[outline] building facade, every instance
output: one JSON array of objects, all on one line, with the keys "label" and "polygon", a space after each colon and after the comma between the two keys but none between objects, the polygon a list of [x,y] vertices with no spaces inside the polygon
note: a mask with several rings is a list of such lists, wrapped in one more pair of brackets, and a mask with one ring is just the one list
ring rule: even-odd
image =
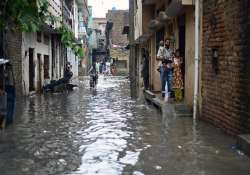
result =
[{"label": "building facade", "polygon": [[93,18],[93,36],[94,40],[93,55],[93,61],[96,62],[103,62],[105,61],[107,57],[107,53],[105,48],[106,38],[105,33],[106,25],[107,21],[106,18]]},{"label": "building facade", "polygon": [[[192,0],[188,1],[189,0],[184,1],[176,0],[168,1],[160,0],[152,0],[142,1],[138,0],[134,2],[134,38],[135,56],[137,60],[136,62],[135,69],[139,69],[142,61],[141,58],[141,49],[144,48],[148,51],[149,55],[150,65],[149,67],[150,73],[149,81],[150,85],[150,90],[154,92],[161,92],[161,84],[159,72],[157,70],[157,61],[156,57],[159,46],[160,41],[164,41],[165,39],[169,39],[171,43],[171,48],[174,52],[177,49],[179,49],[184,60],[183,68],[185,86],[184,91],[184,98],[185,104],[192,108],[193,103],[194,75],[194,38],[195,40],[194,31],[195,24],[194,17],[194,5]],[[140,76],[140,69],[137,73],[137,77]]]},{"label": "building facade", "polygon": [[78,77],[78,69],[79,59],[71,49],[64,47],[61,41],[61,37],[55,28],[59,28],[62,24],[68,27],[74,34],[76,40],[79,40],[79,12],[82,12],[84,8],[84,1],[76,0],[65,1],[57,0],[49,0],[49,13],[50,13],[59,19],[59,21],[54,23],[48,22],[44,23],[43,27],[37,33],[28,33],[24,32],[20,33],[15,33],[9,31],[6,38],[7,42],[6,56],[8,57],[14,68],[14,72],[18,95],[28,95],[32,92],[40,92],[43,86],[47,84],[52,80],[57,80],[63,77],[66,63],[69,62],[72,66],[72,70],[74,77]]},{"label": "building facade", "polygon": [[110,48],[109,53],[110,53],[110,57],[114,59],[118,72],[118,74],[128,74],[129,70],[129,52],[126,48],[129,42],[127,36],[123,34],[124,23],[128,23],[129,16],[127,10],[118,10],[112,9],[114,10],[109,10],[106,16],[106,17],[109,24],[109,27],[112,22],[112,26],[109,31],[108,29],[107,31]]},{"label": "building facade", "polygon": [[[144,48],[148,50],[150,57],[150,90],[156,92],[160,90],[159,74],[156,70],[156,57],[159,41],[167,38],[171,40],[171,47],[180,49],[181,54],[185,61],[183,69],[185,74],[184,102],[190,109],[196,104],[192,102],[197,101],[197,113],[198,118],[209,122],[222,129],[232,135],[250,133],[250,103],[248,102],[249,96],[249,54],[250,47],[248,30],[249,26],[250,2],[246,0],[236,2],[231,0],[227,1],[205,0],[201,1],[183,0],[161,1],[151,0],[139,1],[130,1],[130,13],[130,19],[132,19],[130,25],[130,60],[135,62],[131,65],[131,73],[136,79],[135,83],[131,80],[132,87],[140,88],[140,72],[139,65],[141,61],[140,49]],[[198,93],[196,97],[193,92],[196,92],[195,85],[198,87]],[[198,81],[194,80],[198,73]],[[196,7],[193,3],[196,2]]]},{"label": "building facade", "polygon": [[89,45],[88,38],[89,40],[88,23],[89,19],[91,14],[89,10],[88,3],[88,1],[86,0],[84,1],[84,5],[82,11],[79,11],[79,39],[82,45],[83,50],[84,54],[83,58],[80,59],[79,68],[79,75],[82,76],[87,75],[88,66],[90,61],[89,60],[89,56],[90,52],[89,49]]}]

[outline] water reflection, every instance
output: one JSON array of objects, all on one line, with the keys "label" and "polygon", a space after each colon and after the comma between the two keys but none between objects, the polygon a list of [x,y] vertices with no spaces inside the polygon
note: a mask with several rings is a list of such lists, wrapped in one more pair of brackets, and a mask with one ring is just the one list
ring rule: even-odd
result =
[{"label": "water reflection", "polygon": [[79,151],[83,154],[81,160],[81,164],[77,171],[70,173],[71,174],[92,174],[113,175],[122,174],[123,168],[127,165],[135,165],[139,157],[140,150],[126,151],[128,144],[133,142],[134,135],[133,131],[134,129],[131,121],[135,119],[133,109],[132,107],[135,102],[129,99],[129,95],[127,90],[122,88],[129,82],[119,78],[106,78],[100,80],[96,90],[98,93],[88,104],[87,110],[85,116],[87,120],[87,126],[82,131],[78,133],[79,135],[76,140],[84,142],[80,147]]},{"label": "water reflection", "polygon": [[0,154],[0,164],[1,174],[6,175],[14,175],[24,174],[28,175],[61,174],[109,174],[123,174],[125,167],[135,165],[139,158],[140,153],[146,146],[141,143],[140,125],[145,114],[152,115],[156,114],[151,110],[147,111],[147,107],[142,105],[137,110],[135,101],[131,100],[129,96],[128,81],[122,77],[113,78],[109,77],[105,79],[101,77],[96,90],[91,90],[88,86],[88,81],[84,78],[79,81],[79,88],[72,92],[68,93],[62,93],[38,95],[19,101],[18,105],[16,123],[4,133],[1,135]]},{"label": "water reflection", "polygon": [[101,77],[96,90],[91,90],[88,86],[88,82],[85,78],[79,80],[79,88],[69,93],[48,94],[33,97],[19,101],[17,111],[17,119],[14,125],[0,135],[0,165],[1,175],[60,175],[64,174],[71,175],[91,175],[95,174],[104,175],[117,175],[121,174],[128,175],[164,175],[168,174],[185,175],[233,175],[237,174],[248,175],[250,171],[250,161],[247,157],[240,155],[230,146],[234,141],[212,127],[203,123],[193,123],[192,118],[185,118],[171,117],[171,109],[165,109],[163,117],[155,110],[147,105],[133,100],[129,97],[129,83],[124,77]]}]

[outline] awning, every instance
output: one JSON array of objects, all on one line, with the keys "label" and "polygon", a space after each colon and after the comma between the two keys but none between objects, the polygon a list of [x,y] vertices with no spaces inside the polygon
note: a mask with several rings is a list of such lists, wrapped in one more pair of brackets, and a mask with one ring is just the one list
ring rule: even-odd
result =
[{"label": "awning", "polygon": [[145,5],[149,5],[157,3],[157,0],[142,0],[142,4]]},{"label": "awning", "polygon": [[169,20],[171,19],[166,13],[165,11],[161,11],[158,16],[157,18],[160,22],[164,22],[164,23]]},{"label": "awning", "polygon": [[170,17],[174,17],[178,16],[178,15],[182,10],[184,6],[189,5],[194,5],[194,0],[172,0],[172,1],[169,5],[166,10],[166,15]]},{"label": "awning", "polygon": [[146,34],[144,34],[139,37],[135,40],[135,44],[141,44],[146,42],[152,35],[153,34],[148,33]]},{"label": "awning", "polygon": [[152,30],[156,30],[161,27],[162,24],[160,23],[161,22],[156,19],[154,19],[150,21],[148,25],[148,28]]}]

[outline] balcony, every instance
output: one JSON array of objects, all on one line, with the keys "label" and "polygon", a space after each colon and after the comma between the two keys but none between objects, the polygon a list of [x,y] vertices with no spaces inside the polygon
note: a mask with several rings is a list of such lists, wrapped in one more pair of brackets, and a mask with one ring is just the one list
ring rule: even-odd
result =
[{"label": "balcony", "polygon": [[66,3],[64,2],[66,1],[63,1],[62,10],[63,20],[63,24],[67,26],[70,30],[73,30],[73,15],[71,11],[69,9]]},{"label": "balcony", "polygon": [[49,8],[48,9],[51,14],[57,17],[60,17],[62,14],[62,5],[60,0],[48,0],[49,6]]}]

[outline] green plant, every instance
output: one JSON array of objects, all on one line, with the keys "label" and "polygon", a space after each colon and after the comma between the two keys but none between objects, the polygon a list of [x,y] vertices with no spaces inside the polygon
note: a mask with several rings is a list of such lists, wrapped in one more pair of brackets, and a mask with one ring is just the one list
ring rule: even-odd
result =
[{"label": "green plant", "polygon": [[64,45],[68,48],[71,48],[78,57],[82,58],[84,54],[83,51],[83,49],[79,46],[75,40],[75,38],[73,32],[69,30],[66,26],[62,25],[61,27],[57,29],[58,31],[61,35],[61,40]]},{"label": "green plant", "polygon": [[48,1],[46,0],[38,0],[36,1],[32,0],[1,0],[0,5],[1,10],[2,8],[0,15],[0,29],[21,30],[19,31],[30,32],[34,32],[39,30],[41,26],[47,18],[48,14]]},{"label": "green plant", "polygon": [[[7,30],[27,32],[34,32],[39,31],[44,23],[48,22],[52,24],[57,22],[61,22],[60,19],[50,14],[48,10],[49,5],[47,0],[0,0],[0,32]],[[62,42],[66,47],[71,48],[78,57],[83,57],[83,50],[77,43],[74,38],[73,33],[69,29],[64,26],[56,29],[62,37],[61,38]]]}]

